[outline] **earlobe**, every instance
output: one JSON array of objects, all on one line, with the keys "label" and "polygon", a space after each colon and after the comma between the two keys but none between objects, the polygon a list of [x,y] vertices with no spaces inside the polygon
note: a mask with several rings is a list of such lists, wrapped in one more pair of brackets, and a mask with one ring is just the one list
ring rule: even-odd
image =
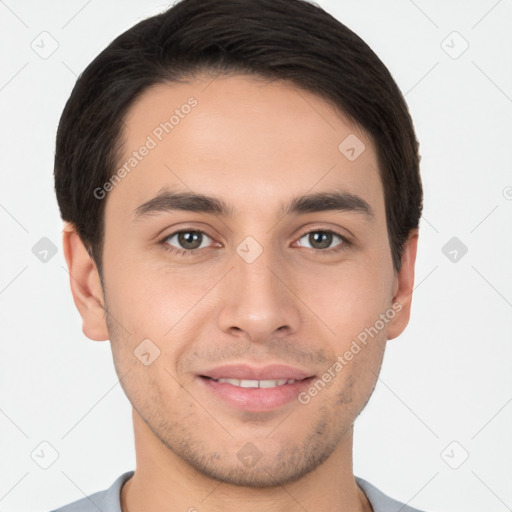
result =
[{"label": "earlobe", "polygon": [[415,267],[418,239],[418,230],[416,229],[411,231],[407,240],[404,246],[401,262],[401,267],[396,276],[394,287],[394,295],[392,301],[396,308],[399,312],[388,325],[387,339],[392,339],[398,337],[404,330],[409,322],[414,284]]},{"label": "earlobe", "polygon": [[109,340],[109,335],[106,321],[104,296],[97,267],[72,224],[66,222],[63,232],[63,249],[70,277],[70,285],[74,302],[82,318],[82,330],[89,339],[96,341]]}]

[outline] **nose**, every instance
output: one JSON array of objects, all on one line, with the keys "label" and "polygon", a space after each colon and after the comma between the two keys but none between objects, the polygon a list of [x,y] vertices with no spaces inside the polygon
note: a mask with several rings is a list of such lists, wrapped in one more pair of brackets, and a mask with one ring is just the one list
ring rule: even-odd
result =
[{"label": "nose", "polygon": [[252,261],[241,252],[233,254],[233,267],[222,284],[220,292],[222,298],[217,320],[219,329],[230,334],[243,335],[253,342],[264,343],[277,335],[282,336],[297,332],[301,320],[299,308],[300,301],[293,289],[292,277],[290,271],[281,259],[274,257],[271,250],[266,249]]}]

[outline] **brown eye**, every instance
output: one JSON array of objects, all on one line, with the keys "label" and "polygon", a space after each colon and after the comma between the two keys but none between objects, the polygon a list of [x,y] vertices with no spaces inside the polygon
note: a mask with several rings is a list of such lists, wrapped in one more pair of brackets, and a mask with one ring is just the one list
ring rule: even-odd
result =
[{"label": "brown eye", "polygon": [[209,245],[208,239],[211,241],[210,237],[201,231],[193,230],[184,230],[172,234],[165,238],[165,243],[168,245],[177,250],[188,250],[192,251],[206,247]]},{"label": "brown eye", "polygon": [[[334,232],[326,230],[315,230],[303,235],[299,241],[300,246],[322,251],[331,250],[331,249],[336,250],[341,248],[339,246],[346,244],[345,238]],[[340,241],[332,246],[332,245],[336,238]],[[303,238],[307,241],[302,242]]]}]

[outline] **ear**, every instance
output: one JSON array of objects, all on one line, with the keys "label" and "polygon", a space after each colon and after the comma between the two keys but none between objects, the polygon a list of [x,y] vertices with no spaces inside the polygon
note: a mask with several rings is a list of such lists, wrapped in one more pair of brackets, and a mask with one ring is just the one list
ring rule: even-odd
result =
[{"label": "ear", "polygon": [[414,270],[416,258],[418,238],[418,230],[416,229],[411,231],[404,247],[401,260],[401,267],[396,276],[394,285],[393,308],[397,313],[393,319],[389,322],[387,335],[388,340],[398,337],[404,330],[409,322],[413,290],[414,286]]},{"label": "ear", "polygon": [[63,232],[63,249],[70,276],[70,286],[75,304],[83,320],[82,331],[89,339],[96,341],[103,341],[109,339],[108,329],[106,324],[105,303],[100,279],[97,267],[72,224],[66,222]]}]

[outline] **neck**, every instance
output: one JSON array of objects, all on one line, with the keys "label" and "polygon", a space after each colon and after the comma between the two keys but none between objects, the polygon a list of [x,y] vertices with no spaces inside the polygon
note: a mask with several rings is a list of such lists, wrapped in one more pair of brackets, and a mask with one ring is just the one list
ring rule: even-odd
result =
[{"label": "neck", "polygon": [[167,448],[152,432],[141,417],[133,411],[137,467],[134,474],[123,486],[121,492],[122,512],[133,512],[141,509],[147,512],[173,512],[177,511],[200,512],[243,512],[263,509],[269,512],[302,512],[306,510],[331,510],[339,512],[371,512],[372,508],[362,490],[357,486],[352,469],[352,428],[347,431],[330,457],[312,471],[295,482],[272,487],[256,488],[237,486],[214,480],[200,473]]}]

